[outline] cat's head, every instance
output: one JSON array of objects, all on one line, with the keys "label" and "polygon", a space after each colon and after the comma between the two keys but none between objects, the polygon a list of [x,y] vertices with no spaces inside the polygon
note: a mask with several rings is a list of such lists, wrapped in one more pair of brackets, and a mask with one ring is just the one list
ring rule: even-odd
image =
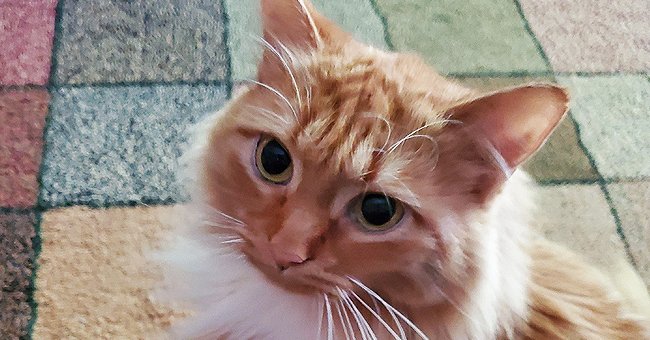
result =
[{"label": "cat's head", "polygon": [[210,134],[209,145],[204,156],[203,183],[209,205],[230,218],[223,219],[225,228],[212,228],[213,233],[239,236],[245,241],[231,244],[278,284],[294,289],[314,289],[329,292],[352,287],[349,278],[356,279],[394,301],[408,304],[427,303],[436,298],[432,285],[442,289],[471,285],[477,271],[475,258],[482,256],[478,242],[488,209],[511,173],[543,144],[567,110],[567,94],[553,85],[530,85],[482,95],[442,78],[416,56],[381,51],[360,43],[318,13],[307,0],[262,0],[265,49],[256,81],[232,101]]}]

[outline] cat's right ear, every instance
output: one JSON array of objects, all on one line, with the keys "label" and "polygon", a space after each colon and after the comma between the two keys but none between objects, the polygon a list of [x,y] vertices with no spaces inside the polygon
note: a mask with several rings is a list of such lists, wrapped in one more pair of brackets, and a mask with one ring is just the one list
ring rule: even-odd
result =
[{"label": "cat's right ear", "polygon": [[307,53],[325,46],[349,40],[350,36],[339,28],[333,23],[316,11],[314,7],[309,0],[261,0],[261,7],[263,31],[263,38],[269,46],[265,46],[261,62],[258,71],[258,80],[263,83],[269,84],[286,73],[286,66],[277,54],[285,56],[289,53]]}]

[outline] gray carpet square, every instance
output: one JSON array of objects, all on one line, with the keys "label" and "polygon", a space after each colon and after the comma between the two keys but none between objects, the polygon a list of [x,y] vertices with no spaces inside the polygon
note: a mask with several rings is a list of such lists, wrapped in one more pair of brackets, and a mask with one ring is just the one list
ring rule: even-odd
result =
[{"label": "gray carpet square", "polygon": [[75,88],[60,89],[53,93],[49,123],[45,138],[47,147],[44,153],[41,192],[42,203],[46,206],[58,206],[76,204],[102,205],[107,204],[161,202],[173,202],[185,199],[176,180],[177,160],[185,148],[188,133],[187,128],[199,121],[201,117],[220,108],[226,100],[225,87],[201,85],[197,86],[178,85],[170,86]]},{"label": "gray carpet square", "polygon": [[58,33],[59,46],[56,50],[56,83],[147,82],[170,81],[225,80],[227,66],[227,55],[223,37],[224,27],[222,11],[218,0],[152,0],[130,1],[113,0],[107,1],[63,0],[61,29]]}]

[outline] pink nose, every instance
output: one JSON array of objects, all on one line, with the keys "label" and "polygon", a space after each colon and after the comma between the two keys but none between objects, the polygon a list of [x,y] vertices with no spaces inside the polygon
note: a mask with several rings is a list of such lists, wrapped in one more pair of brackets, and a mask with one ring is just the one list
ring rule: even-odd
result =
[{"label": "pink nose", "polygon": [[304,263],[308,258],[306,254],[299,254],[295,252],[273,249],[272,252],[273,258],[275,262],[282,271],[292,266],[298,265]]}]

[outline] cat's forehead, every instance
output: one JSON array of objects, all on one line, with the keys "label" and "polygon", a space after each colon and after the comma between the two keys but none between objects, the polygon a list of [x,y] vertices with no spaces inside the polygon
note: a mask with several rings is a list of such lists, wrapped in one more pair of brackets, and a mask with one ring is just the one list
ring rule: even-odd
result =
[{"label": "cat's forehead", "polygon": [[[417,87],[410,88],[393,67],[392,60],[363,55],[346,58],[335,56],[323,57],[308,68],[309,94],[301,105],[298,120],[290,133],[297,144],[297,148],[311,156],[314,161],[327,166],[334,173],[340,173],[352,178],[377,181],[399,180],[400,171],[404,174],[404,168],[413,161],[415,149],[431,149],[431,140],[416,141],[405,147],[399,144],[410,134],[426,126],[426,134],[443,125],[435,125],[443,117],[425,91],[417,94]],[[429,144],[422,148],[421,143]]]}]

